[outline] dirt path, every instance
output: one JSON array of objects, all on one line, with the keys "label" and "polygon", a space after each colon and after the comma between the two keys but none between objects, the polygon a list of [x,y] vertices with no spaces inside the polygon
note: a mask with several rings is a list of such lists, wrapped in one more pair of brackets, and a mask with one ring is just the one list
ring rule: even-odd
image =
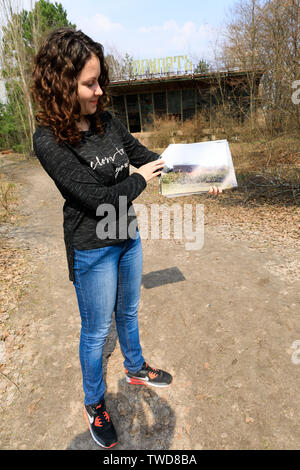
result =
[{"label": "dirt path", "polygon": [[[205,244],[200,251],[185,251],[184,241],[166,240],[142,240],[144,257],[144,279],[139,310],[141,337],[144,355],[153,367],[165,368],[174,374],[174,385],[164,391],[125,385],[122,360],[114,324],[105,349],[106,400],[119,436],[118,449],[292,449],[300,446],[300,408],[299,395],[300,365],[292,361],[293,342],[300,339],[300,279],[287,277],[286,258],[271,247],[262,252],[253,246],[255,242],[230,237],[230,228],[205,226]],[[7,376],[1,376],[1,422],[0,449],[99,449],[91,439],[83,414],[83,397],[78,350],[80,322],[74,287],[68,278],[62,227],[62,199],[54,184],[38,164],[25,161],[16,163],[13,158],[0,169],[12,179],[22,184],[19,211],[24,215],[23,224],[16,227],[2,227],[1,234],[10,238],[10,244],[30,248],[31,259],[27,275],[31,287],[9,319],[15,328],[24,329],[23,346],[7,355]],[[287,259],[299,259],[299,249],[289,246]],[[177,274],[184,278],[174,283]],[[261,245],[257,234],[256,246]]]}]

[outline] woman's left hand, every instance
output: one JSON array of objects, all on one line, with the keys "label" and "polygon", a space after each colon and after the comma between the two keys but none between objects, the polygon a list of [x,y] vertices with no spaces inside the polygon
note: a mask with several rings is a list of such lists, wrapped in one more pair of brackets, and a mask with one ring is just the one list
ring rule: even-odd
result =
[{"label": "woman's left hand", "polygon": [[218,187],[214,186],[211,186],[209,189],[208,193],[211,194],[217,195],[221,193],[222,193],[222,189]]}]

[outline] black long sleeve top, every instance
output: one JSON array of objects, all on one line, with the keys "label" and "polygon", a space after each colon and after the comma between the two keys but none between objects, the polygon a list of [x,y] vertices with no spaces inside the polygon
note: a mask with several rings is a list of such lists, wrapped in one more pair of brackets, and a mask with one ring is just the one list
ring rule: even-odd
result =
[{"label": "black long sleeve top", "polygon": [[[33,137],[34,151],[42,166],[52,179],[65,200],[63,208],[63,220],[64,237],[69,274],[69,280],[74,282],[74,248],[81,250],[93,249],[116,244],[128,239],[137,220],[132,201],[137,198],[146,187],[147,183],[144,177],[138,173],[129,174],[129,163],[137,168],[145,164],[158,159],[160,155],[149,150],[130,134],[121,121],[106,110],[100,115],[104,126],[104,133],[99,135],[93,127],[88,131],[83,131],[81,143],[73,147],[67,143],[57,144],[52,130],[43,126],[37,127]],[[112,222],[115,220],[115,230],[105,230],[107,221]],[[110,216],[103,210],[110,204]],[[116,217],[111,218],[114,212]],[[99,224],[102,224],[101,231]]]}]

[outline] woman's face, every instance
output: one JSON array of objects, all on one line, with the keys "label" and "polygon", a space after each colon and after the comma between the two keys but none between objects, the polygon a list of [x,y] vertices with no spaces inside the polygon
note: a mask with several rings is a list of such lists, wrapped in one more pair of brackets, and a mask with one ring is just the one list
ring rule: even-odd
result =
[{"label": "woman's face", "polygon": [[100,67],[100,62],[98,57],[92,54],[92,57],[88,60],[83,68],[79,74],[77,79],[78,85],[78,100],[80,104],[81,108],[81,115],[92,114],[96,112],[97,106],[97,102],[99,98],[103,93],[98,82],[99,77],[101,72]]}]

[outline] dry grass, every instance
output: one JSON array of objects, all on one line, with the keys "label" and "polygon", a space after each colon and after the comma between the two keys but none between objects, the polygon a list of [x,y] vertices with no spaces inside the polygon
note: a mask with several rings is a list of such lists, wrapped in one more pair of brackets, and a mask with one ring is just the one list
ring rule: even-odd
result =
[{"label": "dry grass", "polygon": [[16,186],[13,182],[7,181],[2,173],[0,173],[0,222],[5,222],[10,219],[13,215],[13,206],[15,202],[16,204],[17,199],[17,195]]},{"label": "dry grass", "polygon": [[251,144],[253,142],[263,142],[271,139],[269,132],[261,119],[257,118],[254,126],[249,120],[241,124],[239,120],[224,114],[223,109],[217,109],[212,117],[206,112],[199,113],[192,118],[188,119],[183,122],[171,116],[156,119],[154,125],[147,142],[151,148],[163,148],[172,143],[189,143],[220,139],[226,139],[230,142],[242,142]]},{"label": "dry grass", "polygon": [[211,132],[207,127],[207,123],[203,115],[198,115],[198,117],[194,117],[193,119],[184,121],[183,123],[173,117],[167,118],[159,118],[155,120],[153,131],[149,137],[148,141],[148,145],[153,148],[163,148],[172,143],[190,143],[205,140],[210,136]]},{"label": "dry grass", "polygon": [[278,139],[250,145],[248,144],[230,144],[240,190],[244,193],[243,203],[266,204],[279,207],[284,206],[292,206],[299,207],[300,203],[300,143],[299,139],[291,138],[278,138]]},{"label": "dry grass", "polygon": [[1,240],[0,245],[0,315],[6,313],[6,314],[15,309],[24,289],[24,281],[25,283],[24,275],[27,271],[26,260],[26,255],[24,254],[24,250],[12,247],[10,243],[4,240]]},{"label": "dry grass", "polygon": [[[23,293],[26,291],[28,282],[26,278],[26,274],[28,270],[28,254],[22,249],[14,246],[13,239],[0,238],[0,341],[5,343],[6,356],[10,353],[12,349],[22,347],[20,341],[15,339],[22,336],[20,331],[16,331],[11,324],[11,317],[18,307],[18,303]],[[5,224],[13,226],[17,223],[19,217],[15,210],[18,200],[18,188],[14,183],[5,179],[4,175],[0,173],[0,227]],[[3,356],[0,360],[0,368],[5,366],[1,362]]]}]

